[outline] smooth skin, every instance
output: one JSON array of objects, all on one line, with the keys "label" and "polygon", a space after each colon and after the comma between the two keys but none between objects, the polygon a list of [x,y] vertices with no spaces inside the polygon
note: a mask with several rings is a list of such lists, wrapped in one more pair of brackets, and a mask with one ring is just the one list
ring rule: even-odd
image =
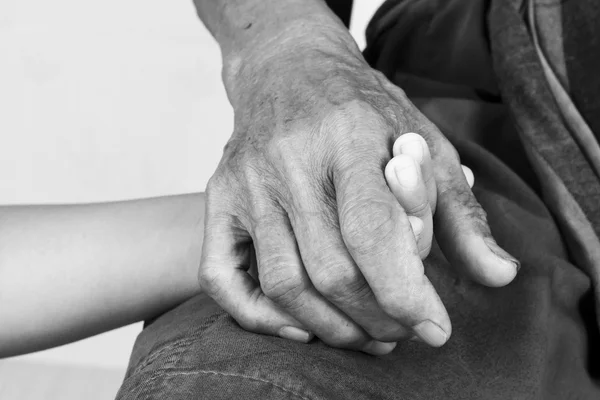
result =
[{"label": "smooth skin", "polygon": [[100,204],[31,206],[0,206],[0,358],[41,350],[61,345],[159,315],[200,292],[197,280],[204,226],[204,193]]},{"label": "smooth skin", "polygon": [[[436,127],[385,76],[369,67],[346,28],[321,0],[194,0],[198,13],[221,47],[224,85],[235,113],[235,127],[219,165],[207,188],[205,240],[199,278],[200,286],[247,330],[286,337],[286,332],[311,331],[329,345],[381,355],[392,350],[389,344],[413,335],[433,346],[441,346],[451,335],[451,323],[445,307],[424,272],[421,257],[430,250],[415,240],[409,218],[411,212],[424,217],[426,227],[423,236],[430,238],[429,221],[435,210],[433,225],[438,244],[452,265],[479,283],[493,287],[506,285],[514,279],[519,263],[495,243],[485,217],[462,172],[458,153]],[[428,144],[432,167],[423,173],[429,197],[436,190],[435,203],[420,209],[418,205],[400,206],[381,173],[391,157],[395,140],[410,132],[418,133]],[[249,275],[251,242],[256,249],[258,280]],[[408,164],[400,158],[399,167]]]}]

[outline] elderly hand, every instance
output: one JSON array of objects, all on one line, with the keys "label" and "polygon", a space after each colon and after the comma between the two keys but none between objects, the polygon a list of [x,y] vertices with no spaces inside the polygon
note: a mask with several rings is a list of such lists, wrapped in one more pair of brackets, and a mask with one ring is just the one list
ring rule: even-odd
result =
[{"label": "elderly hand", "polygon": [[[452,333],[448,313],[426,275],[421,260],[430,250],[432,230],[431,217],[436,208],[436,239],[451,264],[484,285],[501,286],[515,278],[518,262],[497,246],[490,233],[485,214],[474,197],[463,174],[457,152],[432,123],[420,113],[399,88],[365,63],[357,49],[324,32],[320,41],[303,41],[301,37],[278,36],[260,51],[244,54],[232,61],[224,74],[226,87],[235,112],[235,130],[224,151],[223,157],[207,188],[205,239],[199,277],[200,286],[247,330],[308,342],[311,332],[330,345],[379,355],[390,353],[397,341],[414,336],[433,346],[442,346]],[[410,168],[409,159],[420,161],[419,175],[399,174],[399,183],[410,195],[405,199],[394,190],[395,171]],[[408,217],[415,216],[424,222],[417,243]],[[393,191],[387,186],[383,171],[391,157],[402,153],[411,157],[396,157],[385,172]],[[258,277],[248,274],[255,248]],[[417,135],[401,136],[414,131],[423,137],[429,146],[424,146]]]}]

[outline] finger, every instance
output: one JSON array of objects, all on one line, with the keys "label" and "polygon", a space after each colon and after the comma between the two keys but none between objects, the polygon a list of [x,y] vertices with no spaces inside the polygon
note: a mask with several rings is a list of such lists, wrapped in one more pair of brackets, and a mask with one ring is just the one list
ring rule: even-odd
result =
[{"label": "finger", "polygon": [[433,225],[432,214],[426,187],[422,178],[421,169],[418,163],[411,157],[407,155],[401,154],[392,159],[387,165],[385,171],[385,176],[388,184],[392,192],[406,213],[409,217],[418,218],[422,223],[422,228],[419,234],[414,233],[416,239],[421,259],[426,258],[431,248],[433,235]]},{"label": "finger", "polygon": [[438,188],[438,210],[434,223],[437,238],[441,248],[453,266],[457,267],[482,284],[490,286],[503,286],[511,282],[515,277],[520,264],[516,259],[498,246],[492,236],[486,218],[486,214],[474,196],[468,184],[466,175],[461,168],[459,159],[455,153],[451,151],[450,155],[441,155],[435,164],[435,171]]},{"label": "finger", "polygon": [[466,180],[470,188],[472,188],[474,185],[474,175],[472,170],[468,167],[464,165],[461,165],[462,170]]},{"label": "finger", "polygon": [[436,182],[434,178],[432,161],[430,151],[426,141],[421,135],[412,132],[401,135],[395,142],[393,148],[393,157],[397,156],[401,154],[407,155],[413,158],[421,167],[422,178],[426,185],[432,216],[435,212],[437,203],[437,191]]},{"label": "finger", "polygon": [[386,354],[394,348],[394,344],[374,343],[367,333],[346,315],[317,292],[306,273],[288,218],[279,211],[273,209],[268,215],[258,220],[253,231],[257,253],[258,269],[259,278],[263,292],[280,307],[326,343],[333,346],[365,351],[377,355]]},{"label": "finger", "polygon": [[379,167],[365,163],[355,163],[335,172],[334,179],[341,230],[345,244],[370,286],[383,310],[402,325],[412,327],[413,331],[423,340],[433,346],[440,346],[445,343],[451,332],[450,320],[442,303],[430,282],[424,274],[424,270],[412,230],[407,216],[388,188]]},{"label": "finger", "polygon": [[420,236],[423,230],[424,226],[423,222],[420,218],[412,216],[408,216],[408,219],[412,229],[414,235],[417,240]]},{"label": "finger", "polygon": [[307,342],[311,339],[311,334],[296,320],[280,308],[262,293],[258,283],[247,273],[250,263],[250,239],[248,233],[241,229],[235,221],[234,217],[224,214],[216,215],[209,212],[207,203],[207,216],[201,264],[199,271],[199,281],[200,287],[237,321],[245,329],[253,332],[290,338],[292,334],[296,340]]},{"label": "finger", "polygon": [[[317,194],[306,191],[295,196],[297,206],[295,215],[294,228],[301,253],[308,274],[316,289],[327,299],[368,333],[372,338],[384,342],[393,342],[412,337],[412,332],[387,315],[380,307],[368,284],[347,250],[342,239],[337,218],[337,213],[332,200],[314,201],[309,201],[309,198],[319,198]],[[303,208],[300,204],[307,204]]]}]

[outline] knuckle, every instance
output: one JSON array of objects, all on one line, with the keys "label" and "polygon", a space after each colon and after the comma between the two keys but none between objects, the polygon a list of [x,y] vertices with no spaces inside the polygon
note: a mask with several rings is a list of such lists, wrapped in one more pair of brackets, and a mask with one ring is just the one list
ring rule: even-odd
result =
[{"label": "knuckle", "polygon": [[262,265],[259,278],[262,291],[267,297],[281,306],[288,309],[294,309],[300,307],[299,301],[302,294],[305,291],[306,287],[301,276],[291,271],[285,257],[277,256],[264,260],[259,261]]},{"label": "knuckle", "polygon": [[468,210],[468,214],[471,218],[480,220],[487,221],[487,213],[480,204],[471,193],[468,193],[468,198],[465,203]]},{"label": "knuckle", "polygon": [[239,197],[239,202],[244,205],[247,217],[249,218],[253,233],[261,238],[273,236],[273,228],[280,229],[282,225],[285,225],[285,218],[280,204],[281,200],[281,192],[276,187],[275,183],[266,176],[258,177],[258,173],[252,173],[246,184],[247,188]]},{"label": "knuckle", "polygon": [[325,268],[316,275],[314,281],[315,288],[328,299],[335,303],[359,303],[365,300],[371,292],[369,287],[365,279],[357,268],[349,268],[343,264],[338,266]]},{"label": "knuckle", "polygon": [[[299,140],[298,136],[293,136],[280,134],[270,140],[266,145],[265,155],[264,159],[266,168],[260,174],[271,178],[273,186],[282,189],[282,182],[285,187],[285,191],[294,191],[296,186],[303,186],[307,183],[314,183],[315,177],[322,174],[323,167],[320,162],[321,158],[316,156],[314,151],[306,152],[307,148],[315,149],[314,145],[309,141],[303,140]],[[314,164],[318,164],[316,169],[318,174],[313,174],[312,168]]]},{"label": "knuckle", "polygon": [[375,251],[381,246],[382,242],[394,232],[395,228],[395,214],[393,206],[386,202],[377,200],[371,201],[367,201],[363,199],[359,199],[353,201],[342,208],[341,218],[341,227],[342,235],[347,246],[350,251],[361,253],[366,253]]},{"label": "knuckle", "polygon": [[344,102],[338,105],[327,114],[323,120],[322,127],[328,132],[339,134],[340,137],[347,138],[350,133],[354,137],[365,137],[365,132],[372,132],[371,137],[381,136],[380,131],[376,128],[391,128],[387,123],[385,118],[374,104],[365,100],[355,99]]},{"label": "knuckle", "polygon": [[389,151],[381,137],[374,140],[366,137],[350,142],[346,136],[339,141],[345,143],[340,143],[335,146],[336,151],[333,160],[333,167],[336,174],[337,180],[342,187],[350,184],[349,177],[359,177],[370,182],[376,175],[380,176],[391,158]]},{"label": "knuckle", "polygon": [[[293,231],[290,225],[286,223],[281,211],[274,207],[266,204],[261,205],[261,203],[255,202],[254,207],[255,220],[253,226],[253,233],[258,243],[264,242],[266,241],[271,242],[277,237],[283,235],[293,236]],[[278,232],[278,236],[274,236],[274,232]]]},{"label": "knuckle", "polygon": [[239,212],[240,207],[244,204],[243,199],[240,195],[243,191],[239,181],[226,172],[221,171],[217,171],[210,178],[205,189],[205,202],[207,217],[214,217],[218,214],[227,214]]}]

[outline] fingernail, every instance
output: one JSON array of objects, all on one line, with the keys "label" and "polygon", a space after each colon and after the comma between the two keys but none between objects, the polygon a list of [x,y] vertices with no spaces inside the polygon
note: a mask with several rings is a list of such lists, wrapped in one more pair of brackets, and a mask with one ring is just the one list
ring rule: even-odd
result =
[{"label": "fingernail", "polygon": [[373,355],[380,356],[388,354],[397,346],[397,342],[383,342],[372,340],[363,347],[363,351]]},{"label": "fingernail", "polygon": [[429,320],[426,320],[413,327],[414,332],[426,343],[434,347],[439,347],[446,343],[448,337],[446,333],[440,326]]},{"label": "fingernail", "polygon": [[418,237],[422,232],[424,225],[423,221],[419,218],[414,216],[408,216],[408,219],[415,237]]},{"label": "fingernail", "polygon": [[468,167],[464,165],[461,165],[462,170],[468,183],[470,188],[472,188],[474,185],[474,174],[472,170]]},{"label": "fingernail", "polygon": [[314,335],[307,331],[291,326],[286,326],[281,328],[279,332],[279,336],[286,339],[307,343],[312,339]]},{"label": "fingernail", "polygon": [[394,166],[395,175],[400,185],[406,188],[411,189],[417,186],[418,182],[418,174],[415,162],[409,157],[398,157],[398,158]]},{"label": "fingernail", "polygon": [[414,159],[419,165],[423,161],[424,155],[424,151],[422,142],[417,140],[412,140],[405,143],[400,146],[400,150],[401,154],[407,155]]},{"label": "fingernail", "polygon": [[518,272],[521,266],[520,262],[515,258],[503,249],[494,241],[486,238],[484,240],[489,249],[498,257],[499,257],[502,262],[511,264],[516,270]]}]

